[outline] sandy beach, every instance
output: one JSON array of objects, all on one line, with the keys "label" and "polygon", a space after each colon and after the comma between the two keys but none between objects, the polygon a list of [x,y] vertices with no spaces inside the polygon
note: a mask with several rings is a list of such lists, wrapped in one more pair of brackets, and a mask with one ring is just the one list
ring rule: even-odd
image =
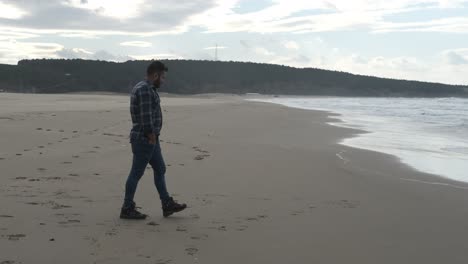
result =
[{"label": "sandy beach", "polygon": [[41,95],[0,93],[0,264],[98,263],[199,264],[280,263],[378,264],[383,263],[468,263],[468,184],[456,182],[433,175],[417,172],[389,155],[338,145],[340,139],[362,132],[328,125],[330,119],[325,112],[294,109],[272,104],[249,102],[238,96],[212,95],[186,97],[180,96],[163,96],[164,119],[161,144],[167,167],[167,184],[176,199],[189,205],[186,211],[164,219],[149,169],[138,186],[136,202],[151,217],[144,221],[127,221],[119,219],[125,183],[131,164],[131,152],[128,136],[130,127],[129,98],[123,95]]}]

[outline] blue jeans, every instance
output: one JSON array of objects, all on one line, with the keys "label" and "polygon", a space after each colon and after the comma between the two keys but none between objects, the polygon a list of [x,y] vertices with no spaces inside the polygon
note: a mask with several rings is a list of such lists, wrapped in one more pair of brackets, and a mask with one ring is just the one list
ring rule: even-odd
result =
[{"label": "blue jeans", "polygon": [[139,180],[143,176],[148,164],[152,165],[154,176],[154,182],[162,202],[167,201],[170,197],[166,186],[165,177],[166,167],[163,158],[159,141],[153,145],[149,143],[147,139],[139,139],[131,141],[133,156],[133,160],[131,170],[127,179],[126,183],[124,207],[126,207],[134,205],[134,198]]}]

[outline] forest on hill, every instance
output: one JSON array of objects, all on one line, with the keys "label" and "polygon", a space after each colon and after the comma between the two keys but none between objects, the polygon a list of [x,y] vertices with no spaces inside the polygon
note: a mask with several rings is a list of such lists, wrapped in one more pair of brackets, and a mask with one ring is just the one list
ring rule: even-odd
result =
[{"label": "forest on hill", "polygon": [[[348,73],[311,68],[297,68],[279,65],[242,62],[182,60],[163,60],[169,69],[166,84],[161,88],[162,92],[181,94],[222,93],[236,94],[253,93],[276,95],[317,95],[340,96],[399,97],[468,97],[468,86],[461,86],[436,83],[390,79],[358,75]],[[134,85],[145,77],[145,70],[150,61],[129,61],[120,63],[103,61],[75,59],[71,60],[59,59],[20,60],[17,65],[0,65],[0,90],[10,92],[37,93],[98,92],[104,91],[109,92],[128,93]]]}]

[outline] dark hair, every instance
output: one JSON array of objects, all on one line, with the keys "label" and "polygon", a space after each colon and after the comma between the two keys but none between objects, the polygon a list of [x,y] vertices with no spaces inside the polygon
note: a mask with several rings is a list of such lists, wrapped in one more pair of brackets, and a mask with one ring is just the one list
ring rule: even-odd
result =
[{"label": "dark hair", "polygon": [[167,72],[168,70],[168,69],[162,62],[158,61],[154,61],[150,64],[148,65],[147,70],[147,75],[151,75],[157,73],[163,72]]}]

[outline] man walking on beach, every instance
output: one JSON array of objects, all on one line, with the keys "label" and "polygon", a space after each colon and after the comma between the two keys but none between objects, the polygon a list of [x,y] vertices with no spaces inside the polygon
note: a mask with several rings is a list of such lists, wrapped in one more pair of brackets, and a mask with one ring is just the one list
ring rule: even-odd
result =
[{"label": "man walking on beach", "polygon": [[147,68],[147,75],[146,80],[139,82],[133,89],[131,93],[131,105],[130,109],[133,126],[130,135],[130,139],[133,155],[133,163],[126,183],[124,203],[121,210],[120,218],[127,219],[146,219],[147,215],[137,211],[134,199],[138,183],[145,171],[148,164],[152,166],[154,174],[154,180],[162,205],[163,215],[166,217],[174,213],[182,211],[186,208],[186,204],[178,204],[168,193],[165,181],[165,177],[166,167],[163,158],[159,141],[159,137],[162,125],[162,113],[160,105],[160,98],[156,90],[164,83],[166,73],[168,69],[161,61],[153,61]]}]

